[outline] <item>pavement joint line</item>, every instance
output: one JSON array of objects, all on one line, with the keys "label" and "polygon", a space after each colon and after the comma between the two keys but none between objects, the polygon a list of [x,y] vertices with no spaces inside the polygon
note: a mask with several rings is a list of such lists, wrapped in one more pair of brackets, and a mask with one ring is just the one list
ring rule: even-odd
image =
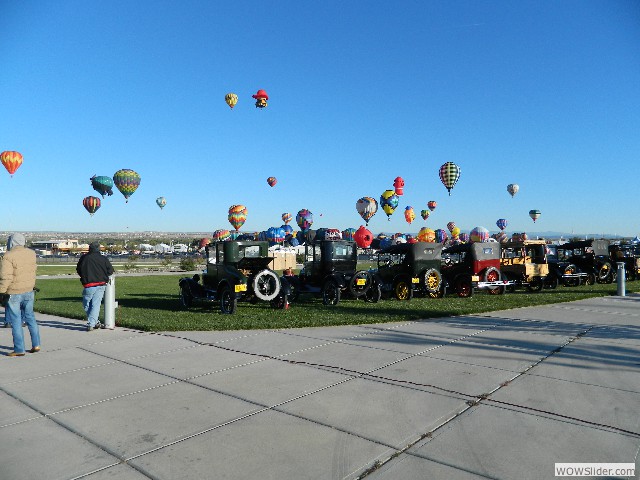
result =
[{"label": "pavement joint line", "polygon": [[129,464],[125,461],[121,461],[114,464],[105,466],[69,479],[70,480],[78,480],[89,477],[95,474],[109,469],[110,468],[120,465],[126,465],[137,471],[142,474],[146,477],[152,480],[160,480],[159,478],[149,474],[140,467],[136,468]]},{"label": "pavement joint line", "polygon": [[[58,376],[76,372],[88,369],[106,366],[113,364],[118,363],[117,361],[110,361],[112,362],[101,363],[101,364],[85,366],[74,369],[64,371],[60,372],[51,373],[46,375],[39,376],[26,379],[17,380],[5,383],[0,383],[0,390],[3,385],[11,385],[28,382],[36,380]],[[90,353],[95,353],[94,351]]]},{"label": "pavement joint line", "polygon": [[590,386],[597,387],[605,389],[610,390],[635,394],[640,394],[640,390],[629,390],[615,387],[611,387],[592,383],[578,381],[574,380],[570,380],[556,377],[548,375],[544,375],[533,373],[525,372],[525,375],[536,377],[545,378],[562,382]]},{"label": "pavement joint line", "polygon": [[636,317],[640,317],[640,314],[635,313],[621,312],[602,310],[594,308],[583,308],[569,307],[558,305],[551,305],[551,308],[574,311],[578,311],[594,313],[600,313],[609,315],[628,316]]}]

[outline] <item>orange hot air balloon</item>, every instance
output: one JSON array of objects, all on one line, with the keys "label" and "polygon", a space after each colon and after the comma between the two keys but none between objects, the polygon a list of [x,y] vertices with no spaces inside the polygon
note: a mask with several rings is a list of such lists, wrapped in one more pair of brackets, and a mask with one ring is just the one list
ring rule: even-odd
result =
[{"label": "orange hot air balloon", "polygon": [[18,168],[22,165],[23,161],[23,156],[19,152],[13,151],[3,151],[0,155],[0,159],[2,163],[11,176],[15,173]]}]

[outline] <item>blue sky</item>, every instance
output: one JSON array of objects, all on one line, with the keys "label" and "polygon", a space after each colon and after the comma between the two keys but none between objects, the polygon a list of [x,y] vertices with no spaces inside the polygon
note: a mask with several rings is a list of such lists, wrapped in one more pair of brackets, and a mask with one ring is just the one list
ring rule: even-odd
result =
[{"label": "blue sky", "polygon": [[[13,177],[0,171],[0,200],[5,208],[0,230],[113,231],[210,231],[231,227],[226,218],[229,206],[243,203],[249,211],[243,230],[257,231],[282,224],[280,214],[307,208],[315,214],[313,228],[355,228],[364,223],[354,208],[360,196],[380,197],[398,175],[405,179],[405,192],[389,222],[381,208],[368,225],[371,231],[416,232],[420,227],[443,228],[452,220],[465,231],[481,224],[494,232],[498,217],[510,221],[506,231],[555,231],[633,235],[640,233],[640,2],[630,1],[327,1],[63,1],[0,0],[0,61],[3,73],[0,77],[0,149],[21,151],[25,162]],[[127,203],[117,190],[91,218],[81,205],[83,197],[95,194],[88,179],[94,174],[111,176],[122,167],[137,170],[143,181]],[[450,197],[438,177],[438,168],[451,160],[463,171]],[[264,88],[270,96],[268,108],[255,109],[251,95]],[[418,215],[430,199],[439,204],[426,223]],[[231,111],[223,100],[228,91],[239,95],[238,105]],[[411,204],[419,217],[409,226],[402,212]],[[513,198],[505,191],[508,183],[518,183],[521,191]],[[527,213],[538,208],[543,214],[534,226]],[[168,201],[163,211],[154,202],[160,195]],[[270,189],[265,179],[276,176],[278,184]]]}]

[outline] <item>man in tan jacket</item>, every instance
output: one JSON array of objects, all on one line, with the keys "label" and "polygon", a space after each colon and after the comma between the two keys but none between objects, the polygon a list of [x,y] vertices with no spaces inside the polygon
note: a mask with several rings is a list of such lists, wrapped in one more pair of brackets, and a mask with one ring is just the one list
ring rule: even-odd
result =
[{"label": "man in tan jacket", "polygon": [[12,357],[25,356],[24,336],[22,326],[23,319],[26,324],[30,334],[32,347],[30,353],[40,352],[40,342],[39,329],[33,312],[35,279],[36,275],[36,256],[34,251],[25,247],[25,237],[19,233],[14,233],[9,238],[7,244],[7,251],[0,262],[0,294],[6,294],[9,298],[5,300],[5,321],[11,325],[14,345],[14,351],[7,354]]}]

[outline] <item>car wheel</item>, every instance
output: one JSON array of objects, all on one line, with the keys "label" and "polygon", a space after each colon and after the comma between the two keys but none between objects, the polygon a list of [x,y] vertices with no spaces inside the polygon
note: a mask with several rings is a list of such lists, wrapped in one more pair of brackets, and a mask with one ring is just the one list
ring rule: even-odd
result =
[{"label": "car wheel", "polygon": [[446,294],[446,287],[445,282],[441,282],[441,285],[439,289],[435,292],[429,292],[428,294],[430,298],[443,298]]},{"label": "car wheel", "polygon": [[596,277],[595,274],[591,273],[588,273],[586,278],[585,280],[585,284],[588,285],[594,285],[596,281]]},{"label": "car wheel", "polygon": [[408,279],[403,277],[397,280],[394,285],[393,291],[395,298],[402,301],[407,300],[411,300],[413,293],[412,285]]},{"label": "car wheel", "polygon": [[612,283],[611,275],[612,267],[609,262],[606,262],[598,268],[597,279],[599,283]]},{"label": "car wheel", "polygon": [[472,285],[471,278],[467,276],[462,276],[456,279],[455,286],[455,290],[458,296],[462,298],[466,298],[471,297],[473,293],[473,289]]},{"label": "car wheel", "polygon": [[440,290],[442,282],[442,278],[440,273],[436,269],[432,268],[425,272],[424,277],[424,286],[427,292],[431,294],[432,293],[436,293]]},{"label": "car wheel", "polygon": [[220,308],[222,313],[227,314],[235,314],[237,307],[237,299],[235,295],[229,286],[224,286],[220,294]]},{"label": "car wheel", "polygon": [[322,288],[322,296],[323,304],[329,306],[334,306],[338,304],[340,300],[340,288],[336,281],[332,279],[325,282]]},{"label": "car wheel", "polygon": [[532,279],[527,286],[527,289],[531,292],[539,292],[542,290],[543,286],[543,279],[537,276],[532,278]]},{"label": "car wheel", "polygon": [[276,273],[271,270],[265,269],[256,274],[253,280],[252,285],[254,295],[259,299],[265,301],[270,301],[275,299],[281,291],[281,283],[279,278]]},{"label": "car wheel", "polygon": [[273,308],[278,309],[288,309],[289,305],[288,295],[286,294],[280,294],[273,300],[271,300],[270,304]]},{"label": "car wheel", "polygon": [[189,285],[182,285],[180,292],[180,300],[183,307],[188,308],[192,306],[193,302],[193,296],[188,286]]},{"label": "car wheel", "polygon": [[370,272],[364,270],[360,270],[355,273],[350,280],[348,285],[349,291],[356,299],[366,294],[366,292],[370,289],[372,282],[372,276]]},{"label": "car wheel", "polygon": [[382,290],[381,286],[378,282],[374,282],[376,283],[372,284],[363,297],[366,302],[371,303],[375,303],[379,302],[382,296]]},{"label": "car wheel", "polygon": [[554,274],[550,274],[545,278],[544,287],[547,288],[551,289],[555,289],[559,286],[559,281],[558,277]]},{"label": "car wheel", "polygon": [[[486,282],[491,282],[500,281],[501,277],[499,270],[494,267],[489,267],[485,273],[484,278]],[[497,288],[488,289],[488,293],[492,295],[496,295],[501,294],[502,287],[495,287]]]}]

